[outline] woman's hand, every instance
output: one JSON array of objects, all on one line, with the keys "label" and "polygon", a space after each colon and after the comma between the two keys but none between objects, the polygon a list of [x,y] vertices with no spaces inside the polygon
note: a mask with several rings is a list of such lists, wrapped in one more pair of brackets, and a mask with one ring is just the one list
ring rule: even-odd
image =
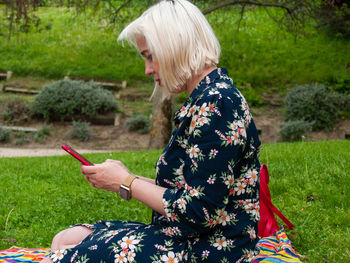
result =
[{"label": "woman's hand", "polygon": [[90,182],[91,186],[108,191],[119,192],[120,185],[124,182],[127,177],[131,174],[129,170],[119,161],[107,159],[104,163],[98,164],[93,165],[95,166],[81,166],[81,172],[85,175],[85,179]]}]

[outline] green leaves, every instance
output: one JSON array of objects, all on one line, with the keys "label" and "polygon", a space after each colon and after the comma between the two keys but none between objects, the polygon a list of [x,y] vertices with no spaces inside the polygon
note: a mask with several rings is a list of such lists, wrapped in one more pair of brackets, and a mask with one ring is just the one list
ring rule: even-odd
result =
[{"label": "green leaves", "polygon": [[97,115],[110,112],[116,112],[118,109],[118,105],[113,95],[110,91],[102,89],[100,85],[94,82],[87,82],[76,80],[71,80],[62,80],[54,82],[48,85],[36,96],[34,101],[31,105],[32,114],[43,117],[48,120],[70,120],[74,119],[87,120],[91,119]]}]

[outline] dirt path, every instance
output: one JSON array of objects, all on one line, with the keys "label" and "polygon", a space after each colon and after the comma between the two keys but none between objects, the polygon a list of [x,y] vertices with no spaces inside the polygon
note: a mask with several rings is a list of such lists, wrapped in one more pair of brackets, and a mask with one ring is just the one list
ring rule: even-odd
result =
[{"label": "dirt path", "polygon": [[[13,148],[1,148],[0,146],[0,158],[3,157],[23,157],[44,156],[48,156],[63,155],[67,154],[64,150],[60,149],[43,149],[45,148],[39,149],[33,149]],[[107,151],[99,150],[79,149],[75,149],[81,153],[103,152],[109,152]]]}]

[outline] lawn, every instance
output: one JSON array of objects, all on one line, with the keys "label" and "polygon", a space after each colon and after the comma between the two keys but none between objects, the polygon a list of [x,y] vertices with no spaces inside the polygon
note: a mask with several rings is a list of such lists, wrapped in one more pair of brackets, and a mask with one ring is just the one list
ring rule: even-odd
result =
[{"label": "lawn", "polygon": [[[344,67],[348,62],[350,41],[339,37],[329,37],[317,30],[312,25],[306,28],[304,33],[296,37],[282,28],[270,18],[262,8],[253,8],[246,12],[238,30],[239,10],[220,10],[206,16],[212,25],[222,47],[222,55],[219,67],[226,67],[237,85],[242,85],[265,91],[271,87],[284,89],[294,85],[314,82],[331,83],[342,81],[348,73]],[[0,71],[12,70],[16,76],[35,76],[45,78],[62,78],[66,76],[83,76],[88,78],[136,81],[149,79],[144,76],[144,66],[143,61],[134,49],[125,44],[125,48],[117,41],[117,37],[126,23],[117,23],[112,26],[108,25],[104,14],[98,14],[93,15],[89,12],[77,16],[74,9],[49,7],[43,7],[38,10],[37,15],[41,20],[40,26],[25,34],[14,36],[11,42],[7,43],[6,34],[0,35]],[[3,8],[0,4],[0,19]],[[138,9],[130,11],[138,14]],[[275,13],[280,11],[269,11]]]},{"label": "lawn", "polygon": [[[287,233],[295,237],[292,241],[299,253],[307,256],[306,262],[345,262],[350,256],[350,178],[349,174],[350,168],[349,156],[350,140],[344,141],[310,142],[266,144],[262,150],[260,161],[267,164],[270,174],[270,186],[273,202],[295,226],[294,230]],[[133,200],[129,202],[120,199],[117,194],[91,188],[80,173],[78,161],[68,156],[24,158],[0,158],[0,190],[1,194],[0,211],[0,250],[14,245],[25,247],[48,247],[54,234],[72,224],[80,222],[93,222],[100,219],[131,220],[150,222],[151,210]],[[101,162],[107,158],[118,159],[124,162],[133,173],[150,177],[154,177],[154,166],[160,151],[135,151],[133,152],[116,152],[101,154],[90,154],[86,157],[96,163]]]}]

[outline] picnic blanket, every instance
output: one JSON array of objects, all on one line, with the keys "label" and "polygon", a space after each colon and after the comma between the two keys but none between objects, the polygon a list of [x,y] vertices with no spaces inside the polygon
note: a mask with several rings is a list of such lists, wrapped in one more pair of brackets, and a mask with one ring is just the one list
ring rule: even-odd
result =
[{"label": "picnic blanket", "polygon": [[11,263],[24,262],[28,263],[33,262],[40,262],[45,256],[46,255],[50,253],[50,249],[46,248],[27,248],[11,247],[10,249],[2,251],[0,251],[0,263]]},{"label": "picnic blanket", "polygon": [[302,256],[297,253],[292,245],[290,240],[288,238],[282,227],[281,230],[276,232],[271,236],[265,237],[260,239],[257,245],[258,249],[260,249],[258,256],[253,260],[253,263],[267,263],[271,262],[278,263],[301,263],[300,259]]},{"label": "picnic blanket", "polygon": [[[297,254],[283,229],[271,236],[260,239],[257,245],[260,250],[259,255],[251,262],[256,263],[301,263],[300,259],[300,255]],[[25,248],[13,247],[7,250],[0,251],[0,263],[11,263],[24,262],[28,263],[35,262],[40,262],[46,255],[50,253],[50,249],[46,248]]]}]

